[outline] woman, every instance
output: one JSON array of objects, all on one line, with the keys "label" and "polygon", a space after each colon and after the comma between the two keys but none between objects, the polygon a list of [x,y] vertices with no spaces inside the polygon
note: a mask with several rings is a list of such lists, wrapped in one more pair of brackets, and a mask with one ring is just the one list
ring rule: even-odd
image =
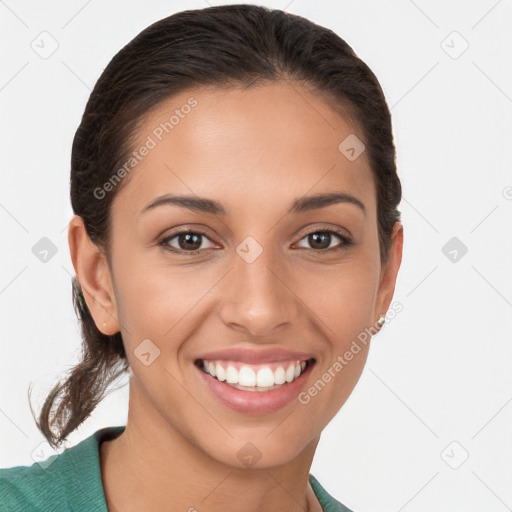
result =
[{"label": "woman", "polygon": [[74,213],[67,235],[76,276],[73,281],[74,303],[82,325],[83,357],[65,382],[54,387],[40,412],[38,426],[53,447],[58,447],[92,412],[111,383],[126,370],[131,374],[127,425],[101,429],[81,443],[42,463],[0,470],[3,510],[200,511],[349,510],[327,493],[309,471],[322,431],[346,401],[363,371],[371,338],[383,324],[392,299],[402,254],[403,230],[397,208],[401,197],[389,111],[381,88],[373,73],[335,33],[298,16],[253,5],[230,5],[177,13],[148,27],[114,57],[95,84],[72,147],[71,200]]}]

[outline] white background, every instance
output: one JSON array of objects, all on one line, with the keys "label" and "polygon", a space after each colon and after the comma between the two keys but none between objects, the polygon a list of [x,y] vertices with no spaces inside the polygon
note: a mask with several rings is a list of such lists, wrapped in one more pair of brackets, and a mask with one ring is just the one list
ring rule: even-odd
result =
[{"label": "white background", "polygon": [[[323,434],[311,471],[331,494],[356,512],[419,511],[501,512],[512,508],[512,335],[512,1],[371,0],[351,1],[286,0],[258,3],[296,13],[331,29],[345,39],[378,76],[392,112],[399,171],[403,187],[402,212],[405,236],[404,255],[395,296],[405,309],[374,338],[366,369],[351,397]],[[33,404],[37,412],[51,386],[79,359],[81,340],[71,300],[71,268],[66,229],[72,213],[69,201],[69,174],[71,143],[93,85],[114,54],[149,24],[178,11],[223,3],[199,1],[24,1],[0,1],[1,66],[0,71],[0,138],[1,150],[0,225],[0,324],[2,328],[0,420],[1,442],[0,467],[34,463],[31,455],[43,439],[31,416],[27,395],[28,383],[33,383]],[[69,447],[104,426],[125,424],[127,408],[127,386],[109,395],[88,420],[69,439]],[[44,60],[30,46],[44,30],[58,42],[58,50]],[[57,254],[44,264],[31,251],[40,238],[47,237],[57,246]],[[455,236],[469,249],[454,263],[441,250]]]}]

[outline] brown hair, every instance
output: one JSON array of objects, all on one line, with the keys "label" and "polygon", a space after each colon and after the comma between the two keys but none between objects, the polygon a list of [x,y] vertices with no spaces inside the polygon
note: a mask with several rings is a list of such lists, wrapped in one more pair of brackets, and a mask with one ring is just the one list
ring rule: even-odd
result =
[{"label": "brown hair", "polygon": [[[390,113],[379,82],[371,70],[337,34],[302,17],[262,6],[239,4],[178,12],[147,27],[115,55],[99,78],[90,96],[72,145],[70,198],[74,213],[82,217],[90,239],[109,255],[110,226],[110,208],[115,195],[126,184],[127,179],[99,199],[96,193],[130,157],[138,130],[144,117],[165,98],[195,86],[232,87],[249,87],[257,81],[296,80],[323,95],[332,107],[347,110],[361,127],[377,190],[378,227],[381,264],[386,265],[393,226],[400,217],[397,207],[401,199],[401,185],[397,175]],[[75,276],[72,280],[74,306],[81,324],[83,342],[81,361],[71,369],[66,379],[53,387],[43,404],[37,425],[51,446],[56,447],[89,416],[104,396],[110,384],[129,368],[120,332],[108,337],[98,330],[84,300]]]}]

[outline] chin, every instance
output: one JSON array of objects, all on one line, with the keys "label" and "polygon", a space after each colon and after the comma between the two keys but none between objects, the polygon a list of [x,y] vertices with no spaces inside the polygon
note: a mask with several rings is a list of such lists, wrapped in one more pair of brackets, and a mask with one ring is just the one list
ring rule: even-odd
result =
[{"label": "chin", "polygon": [[266,429],[258,435],[237,435],[233,432],[233,438],[228,441],[213,443],[203,448],[210,457],[225,465],[240,469],[264,470],[286,465],[302,455],[307,448],[311,448],[311,458],[319,438],[312,441],[308,439],[299,440],[302,433],[281,435],[276,432],[269,434],[273,429]]}]

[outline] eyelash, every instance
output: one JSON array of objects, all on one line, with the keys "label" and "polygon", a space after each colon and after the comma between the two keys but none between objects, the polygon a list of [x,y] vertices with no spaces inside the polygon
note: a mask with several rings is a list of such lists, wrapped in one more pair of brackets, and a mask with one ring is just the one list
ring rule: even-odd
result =
[{"label": "eyelash", "polygon": [[[352,240],[337,230],[329,229],[315,229],[305,234],[299,241],[300,241],[312,234],[319,233],[325,233],[334,235],[340,239],[342,243],[337,246],[325,249],[310,249],[316,252],[322,254],[344,249],[353,244]],[[207,250],[209,249],[198,249],[191,251],[186,251],[181,249],[177,249],[168,245],[169,241],[183,234],[193,234],[202,236],[209,239],[207,235],[201,231],[183,230],[184,231],[179,231],[162,239],[157,244],[167,250],[179,254],[196,255],[203,251]]]}]

